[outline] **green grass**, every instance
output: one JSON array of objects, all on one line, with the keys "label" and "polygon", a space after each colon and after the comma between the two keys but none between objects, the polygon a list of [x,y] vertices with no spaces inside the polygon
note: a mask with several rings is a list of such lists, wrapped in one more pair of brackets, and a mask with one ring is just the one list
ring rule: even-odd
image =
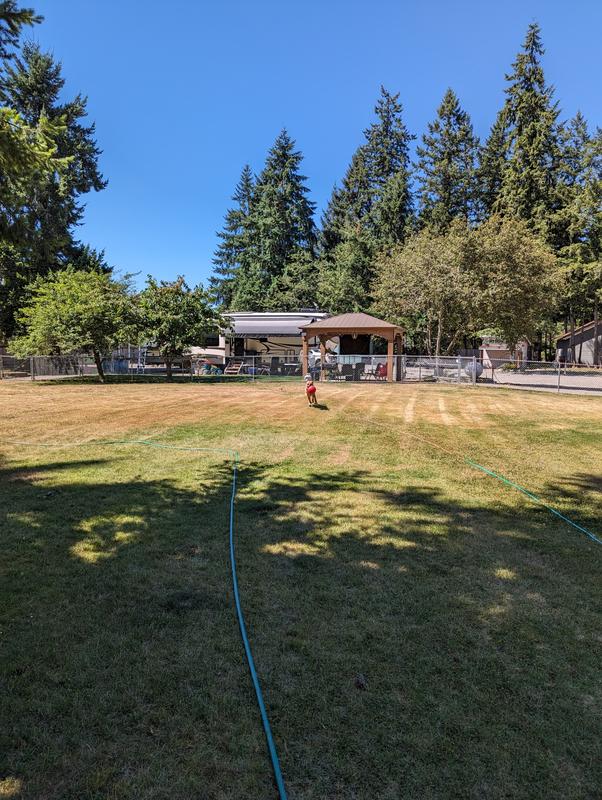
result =
[{"label": "green grass", "polygon": [[[250,636],[291,800],[580,799],[600,797],[600,547],[529,501],[448,454],[404,435],[404,426],[376,427],[352,404],[341,413],[298,415],[294,424],[252,411],[221,415],[217,388],[210,420],[168,428],[160,441],[239,448],[242,458],[236,516],[240,588]],[[73,800],[236,799],[275,797],[265,743],[234,616],[227,547],[230,466],[215,455],[90,444],[82,448],[30,449],[0,446],[0,578],[2,705],[0,740],[0,797]],[[496,399],[524,397],[521,412],[532,424],[517,424],[515,414],[491,410],[491,426],[451,428],[420,418],[405,429],[510,476],[600,536],[602,412],[588,397],[578,401],[591,420],[557,427],[558,414],[529,408],[529,395],[497,393]],[[463,391],[444,393],[449,413],[460,414]],[[268,405],[274,388],[248,388]],[[385,423],[397,408],[394,394],[379,419]],[[357,689],[356,676],[365,676],[367,689]]]}]

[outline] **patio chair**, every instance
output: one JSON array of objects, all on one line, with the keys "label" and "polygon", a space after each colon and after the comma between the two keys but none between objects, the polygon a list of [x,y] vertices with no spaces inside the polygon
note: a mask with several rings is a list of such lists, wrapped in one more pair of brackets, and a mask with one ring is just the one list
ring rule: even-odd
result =
[{"label": "patio chair", "polygon": [[379,363],[376,368],[375,375],[377,380],[387,380],[387,364]]}]

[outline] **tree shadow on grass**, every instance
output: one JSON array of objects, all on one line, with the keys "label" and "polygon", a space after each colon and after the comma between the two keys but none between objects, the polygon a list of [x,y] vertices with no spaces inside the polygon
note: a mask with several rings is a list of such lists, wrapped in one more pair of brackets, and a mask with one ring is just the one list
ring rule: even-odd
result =
[{"label": "tree shadow on grass", "polygon": [[[594,798],[598,783],[591,746],[595,733],[597,597],[598,570],[589,543],[539,507],[511,502],[505,507],[481,507],[469,499],[452,501],[438,486],[416,485],[394,490],[363,471],[319,472],[282,478],[254,474],[239,498],[243,596],[248,598],[249,623],[261,661],[269,666],[270,699],[275,727],[287,746],[285,764],[304,765],[288,774],[294,797],[370,797]],[[358,673],[366,678],[368,690],[359,692],[354,681]],[[581,509],[582,522],[592,525],[594,513]]]},{"label": "tree shadow on grass", "polygon": [[150,457],[123,473],[129,454],[115,451],[103,459],[80,459],[74,452],[41,465],[0,464],[0,547],[3,691],[0,739],[0,777],[20,787],[14,797],[33,798],[169,798],[270,796],[271,778],[232,603],[227,540],[231,465],[198,466],[187,487],[177,480],[136,478],[136,470],[144,473]]},{"label": "tree shadow on grass", "polygon": [[[468,500],[452,500],[436,485],[408,485],[398,490],[364,469],[286,473],[266,464],[241,464],[236,511],[238,565],[243,607],[291,798],[571,798],[594,797],[595,695],[597,664],[592,645],[598,629],[593,616],[596,572],[589,549],[538,508],[483,508]],[[102,459],[54,460],[39,466],[0,465],[0,516],[4,630],[8,632],[3,657],[4,687],[0,774],[23,782],[18,798],[270,798],[274,796],[268,760],[232,606],[227,544],[230,465],[199,467],[188,486],[170,479],[111,478],[126,458],[113,453]],[[355,688],[357,673],[366,677],[367,692]]]}]

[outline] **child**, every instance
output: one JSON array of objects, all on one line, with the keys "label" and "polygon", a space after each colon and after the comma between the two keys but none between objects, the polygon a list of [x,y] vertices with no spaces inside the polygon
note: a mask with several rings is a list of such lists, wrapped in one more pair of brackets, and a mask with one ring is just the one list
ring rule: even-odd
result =
[{"label": "child", "polygon": [[313,382],[312,376],[308,373],[305,377],[306,387],[306,394],[308,401],[310,407],[317,405],[316,388]]}]

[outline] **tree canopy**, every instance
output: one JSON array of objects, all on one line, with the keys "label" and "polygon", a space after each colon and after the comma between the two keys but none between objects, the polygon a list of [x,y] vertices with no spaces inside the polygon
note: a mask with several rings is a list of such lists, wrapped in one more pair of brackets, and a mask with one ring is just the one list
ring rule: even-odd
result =
[{"label": "tree canopy", "polygon": [[172,365],[174,358],[182,355],[193,345],[202,345],[206,335],[215,332],[223,322],[211,303],[209,293],[200,286],[190,289],[181,275],[174,281],[157,281],[149,275],[145,289],[139,295],[137,300],[139,336],[158,350],[165,359],[168,381],[172,376]]},{"label": "tree canopy", "polygon": [[105,273],[93,271],[81,272],[71,267],[36,279],[30,289],[27,300],[19,312],[19,320],[24,332],[11,341],[11,350],[17,355],[56,355],[82,352],[88,353],[94,357],[100,379],[104,380],[102,356],[110,354],[112,349],[132,336],[134,323],[127,282],[115,280]]}]

